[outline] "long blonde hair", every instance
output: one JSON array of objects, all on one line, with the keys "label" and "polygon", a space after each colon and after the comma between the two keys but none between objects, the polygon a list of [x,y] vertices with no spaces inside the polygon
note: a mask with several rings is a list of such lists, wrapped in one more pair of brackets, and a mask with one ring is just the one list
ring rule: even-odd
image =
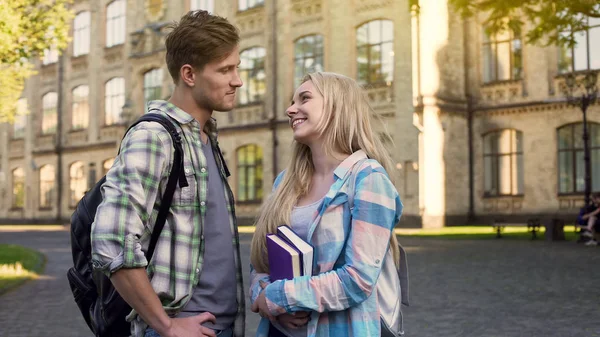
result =
[{"label": "long blonde hair", "polygon": [[[301,82],[311,81],[316,89],[323,97],[323,115],[317,126],[318,132],[323,138],[326,155],[341,153],[349,155],[358,150],[362,149],[368,157],[377,160],[389,174],[392,170],[392,160],[379,138],[373,130],[372,125],[376,116],[369,103],[365,93],[355,80],[339,74],[324,72],[317,72],[306,75]],[[251,246],[251,263],[257,272],[269,273],[266,245],[266,233],[277,233],[277,227],[283,224],[289,224],[293,207],[302,196],[308,193],[312,176],[314,172],[311,151],[307,145],[294,141],[291,159],[286,169],[284,177],[276,190],[265,200],[255,224],[255,231]],[[390,244],[396,265],[398,265],[400,255],[396,235],[392,233]]]}]

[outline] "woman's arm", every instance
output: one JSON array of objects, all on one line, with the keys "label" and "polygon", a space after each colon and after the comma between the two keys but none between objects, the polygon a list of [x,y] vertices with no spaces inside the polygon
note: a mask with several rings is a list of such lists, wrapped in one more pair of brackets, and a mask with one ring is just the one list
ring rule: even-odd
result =
[{"label": "woman's arm", "polygon": [[276,281],[266,287],[264,296],[259,296],[259,307],[268,307],[268,313],[274,316],[287,312],[305,311],[309,310],[321,312],[343,310],[361,303],[369,297],[374,289],[381,270],[384,258],[387,252],[392,231],[401,213],[402,207],[397,191],[383,170],[370,172],[360,180],[361,172],[355,189],[354,204],[350,233],[345,245],[345,264],[338,269],[311,277],[306,276],[293,279]]}]

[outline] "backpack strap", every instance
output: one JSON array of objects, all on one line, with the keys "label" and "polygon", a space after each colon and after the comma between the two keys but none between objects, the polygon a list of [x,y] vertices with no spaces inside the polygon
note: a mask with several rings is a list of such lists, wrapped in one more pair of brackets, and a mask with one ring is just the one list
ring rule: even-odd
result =
[{"label": "backpack strap", "polygon": [[[409,306],[409,280],[407,258],[406,252],[402,246],[398,244],[400,255],[400,264],[397,269],[400,281],[401,291],[401,301],[403,305]],[[347,192],[349,205],[351,210],[353,209],[354,205],[355,189],[356,181],[359,170],[362,165],[368,158],[355,163],[348,178],[349,179]]]},{"label": "backpack strap", "polygon": [[143,115],[135,122],[130,126],[127,132],[136,125],[142,122],[156,122],[162,125],[169,133],[172,139],[175,151],[172,168],[170,172],[166,188],[161,200],[159,211],[153,231],[148,249],[145,256],[148,261],[152,258],[158,239],[166,221],[177,184],[179,183],[180,188],[189,186],[184,174],[182,174],[183,170],[183,164],[184,154],[181,140],[181,136],[169,118],[163,115],[155,113],[148,113]]}]

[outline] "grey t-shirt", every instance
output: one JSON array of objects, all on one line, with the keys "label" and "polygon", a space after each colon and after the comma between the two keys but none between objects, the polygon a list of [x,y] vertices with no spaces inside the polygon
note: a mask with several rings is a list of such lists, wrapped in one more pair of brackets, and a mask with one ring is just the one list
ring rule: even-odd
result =
[{"label": "grey t-shirt", "polygon": [[207,161],[208,179],[208,192],[204,228],[205,246],[203,266],[199,281],[195,288],[191,298],[178,317],[185,317],[197,315],[203,312],[211,312],[216,318],[216,324],[209,323],[203,324],[207,327],[220,330],[233,326],[237,312],[236,286],[236,275],[233,242],[233,235],[231,231],[223,181],[216,163],[214,154],[209,140],[207,144],[202,144],[202,149]]}]

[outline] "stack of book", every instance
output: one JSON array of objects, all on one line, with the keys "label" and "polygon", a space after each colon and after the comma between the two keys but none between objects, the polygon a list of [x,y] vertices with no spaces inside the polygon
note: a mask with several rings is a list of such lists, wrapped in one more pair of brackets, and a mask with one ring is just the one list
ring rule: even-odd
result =
[{"label": "stack of book", "polygon": [[270,273],[270,277],[271,281],[287,279],[288,280],[301,276],[312,276],[313,254],[313,247],[301,238],[288,226],[279,226],[277,230],[277,234],[268,234],[266,238]]}]

